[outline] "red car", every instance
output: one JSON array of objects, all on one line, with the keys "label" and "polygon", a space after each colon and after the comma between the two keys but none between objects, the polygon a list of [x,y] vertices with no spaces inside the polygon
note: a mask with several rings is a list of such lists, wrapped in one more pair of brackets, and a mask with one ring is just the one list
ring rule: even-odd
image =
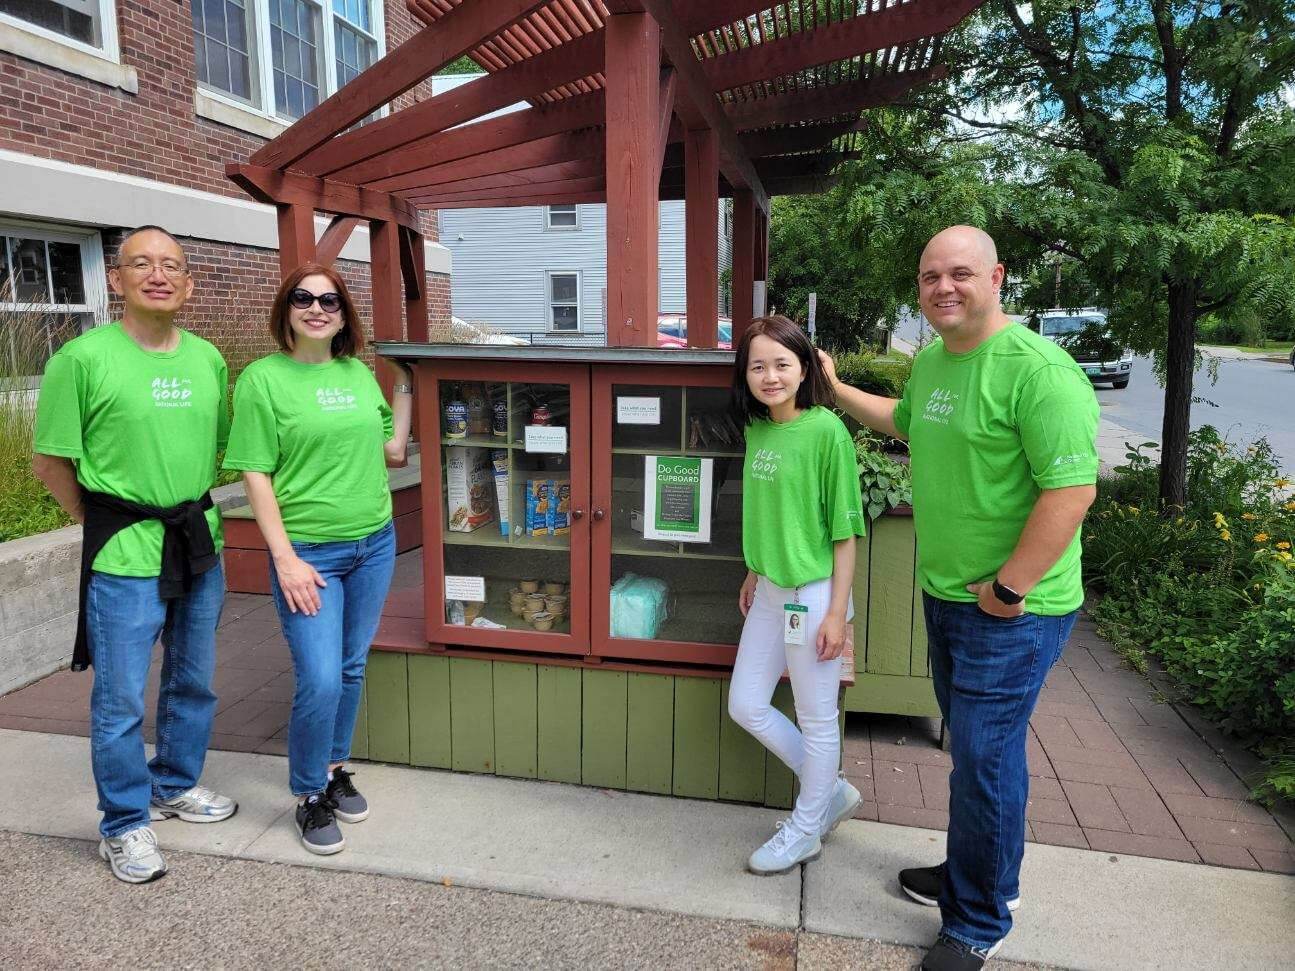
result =
[{"label": "red car", "polygon": [[[687,348],[687,315],[675,313],[661,313],[658,320],[658,347]],[[732,323],[729,317],[718,317],[718,348],[724,350],[732,350]]]}]

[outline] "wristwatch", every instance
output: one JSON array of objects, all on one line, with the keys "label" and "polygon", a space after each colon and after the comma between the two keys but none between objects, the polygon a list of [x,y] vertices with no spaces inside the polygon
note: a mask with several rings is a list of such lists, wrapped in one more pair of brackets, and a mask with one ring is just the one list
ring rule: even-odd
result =
[{"label": "wristwatch", "polygon": [[413,389],[411,385],[407,383],[393,385],[393,393],[397,393],[412,394]]},{"label": "wristwatch", "polygon": [[1006,605],[1017,605],[1023,601],[1025,597],[1011,588],[1003,585],[996,577],[992,583],[992,591],[995,597],[1002,603]]}]

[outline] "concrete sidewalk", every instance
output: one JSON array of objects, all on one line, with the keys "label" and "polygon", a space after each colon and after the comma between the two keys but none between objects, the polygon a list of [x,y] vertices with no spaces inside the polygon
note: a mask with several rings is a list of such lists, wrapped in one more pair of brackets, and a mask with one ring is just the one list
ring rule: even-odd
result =
[{"label": "concrete sidewalk", "polygon": [[[346,829],[348,849],[335,857],[317,858],[301,849],[291,824],[283,758],[214,751],[204,782],[241,800],[240,813],[228,822],[203,828],[172,821],[156,826],[163,848],[237,860],[362,873],[713,920],[746,922],[767,927],[773,952],[787,937],[819,934],[914,946],[929,944],[938,927],[938,912],[911,904],[898,892],[893,874],[902,865],[939,861],[944,833],[861,821],[848,821],[827,846],[821,860],[782,877],[756,879],[741,868],[748,853],[771,832],[778,814],[770,810],[533,782],[363,764],[356,779],[375,809],[370,821]],[[1283,966],[1295,949],[1295,881],[1289,877],[1031,844],[1022,878],[1023,904],[1002,961],[1028,961],[1075,969],[1268,968]],[[0,730],[0,762],[10,767],[14,797],[0,805],[0,830],[91,841],[97,824],[85,738]],[[80,853],[85,872],[69,871],[68,880],[99,886],[98,895],[156,892],[148,888],[115,887],[89,842]],[[277,927],[281,892],[248,911],[250,918]],[[223,895],[224,870],[213,871],[212,893]],[[168,884],[190,864],[180,853]],[[11,886],[0,893],[10,898],[32,888]],[[16,869],[6,867],[0,884],[15,880]],[[334,893],[351,893],[340,873]],[[486,954],[476,964],[510,964]],[[761,962],[772,967],[796,966],[782,959]],[[416,925],[423,919],[414,912],[401,912]],[[201,911],[190,895],[185,910]],[[712,966],[699,952],[697,966]],[[284,923],[287,937],[300,930]]]}]

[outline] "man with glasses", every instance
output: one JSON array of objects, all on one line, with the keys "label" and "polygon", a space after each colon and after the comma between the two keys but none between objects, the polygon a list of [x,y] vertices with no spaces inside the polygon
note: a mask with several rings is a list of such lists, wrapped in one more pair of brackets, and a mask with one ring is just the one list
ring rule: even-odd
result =
[{"label": "man with glasses", "polygon": [[[224,580],[220,562],[221,520],[208,492],[214,481],[216,454],[228,437],[227,367],[216,347],[175,325],[175,318],[193,292],[193,282],[179,241],[158,226],[145,226],[125,236],[108,280],[125,307],[120,321],[91,330],[63,346],[49,361],[40,388],[32,468],[67,513],[84,527],[79,621],[72,669],[95,666],[90,725],[92,767],[102,811],[100,853],[119,880],[146,883],[167,872],[149,821],[174,818],[197,823],[217,822],[235,814],[237,803],[199,785],[216,704],[211,684],[215,663],[215,631],[223,603]],[[163,647],[154,758],[146,763],[142,731],[146,684],[154,646],[160,638]]]}]

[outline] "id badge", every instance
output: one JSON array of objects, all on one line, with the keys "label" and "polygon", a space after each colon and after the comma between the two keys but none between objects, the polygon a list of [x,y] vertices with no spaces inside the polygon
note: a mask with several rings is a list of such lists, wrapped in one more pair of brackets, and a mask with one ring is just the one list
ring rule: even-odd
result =
[{"label": "id badge", "polygon": [[808,607],[799,603],[784,604],[784,641],[786,645],[804,645],[806,641],[806,630],[808,619]]}]

